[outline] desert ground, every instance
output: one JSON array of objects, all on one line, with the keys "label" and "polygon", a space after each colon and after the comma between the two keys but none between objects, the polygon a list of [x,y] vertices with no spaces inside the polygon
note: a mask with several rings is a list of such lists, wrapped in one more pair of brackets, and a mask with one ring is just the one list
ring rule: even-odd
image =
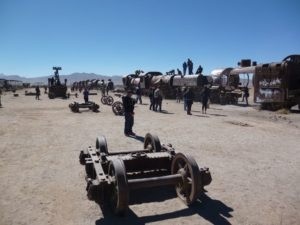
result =
[{"label": "desert ground", "polygon": [[[100,93],[89,98],[100,105],[100,112],[96,113],[82,109],[80,113],[72,113],[68,107],[69,103],[76,101],[83,102],[82,93],[77,100],[74,96],[67,100],[59,99],[50,100],[44,93],[39,101],[33,96],[24,96],[24,90],[19,90],[19,97],[14,97],[12,93],[4,93],[0,110],[0,225],[40,225],[44,224],[71,225],[137,224],[178,225],[227,224],[250,225],[287,225],[300,224],[300,117],[298,110],[286,114],[282,111],[277,112],[261,111],[252,102],[250,107],[244,107],[243,103],[237,106],[229,105],[224,106],[211,104],[206,115],[201,114],[201,106],[198,101],[193,104],[191,117],[185,113],[182,102],[177,104],[174,100],[163,100],[163,113],[149,111],[149,98],[144,97],[142,105],[136,104],[134,130],[141,138],[148,132],[157,134],[163,144],[171,143],[176,151],[192,155],[200,167],[209,167],[212,175],[212,183],[206,187],[207,192],[192,206],[188,207],[177,197],[173,187],[147,189],[131,192],[128,216],[119,218],[108,212],[103,212],[97,203],[87,200],[86,193],[85,170],[78,160],[80,150],[95,145],[96,137],[101,134],[106,136],[109,151],[132,150],[142,149],[143,144],[140,140],[123,136],[124,117],[114,115],[111,107],[100,103]],[[114,96],[115,101],[119,98]]]}]

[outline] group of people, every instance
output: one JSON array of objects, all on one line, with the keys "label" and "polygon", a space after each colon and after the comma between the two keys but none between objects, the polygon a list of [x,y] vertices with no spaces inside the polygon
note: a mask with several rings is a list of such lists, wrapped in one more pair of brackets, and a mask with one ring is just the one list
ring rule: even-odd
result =
[{"label": "group of people", "polygon": [[192,75],[193,73],[193,62],[188,58],[187,62],[183,62],[183,75],[187,75],[186,74],[188,68],[188,75]]},{"label": "group of people", "polygon": [[[177,70],[177,74],[179,75],[183,75],[183,76],[187,74],[190,75],[194,74],[193,73],[193,63],[188,57],[188,59],[185,63],[184,61],[182,65],[183,69],[183,73],[178,67]],[[203,69],[201,65],[199,65],[199,67],[197,69],[195,74],[202,74]],[[175,74],[175,70],[172,70],[166,73],[170,75],[171,75]]]},{"label": "group of people", "polygon": [[161,112],[162,110],[162,104],[163,96],[161,91],[159,87],[155,87],[151,88],[149,93],[150,105],[149,110],[157,111]]},{"label": "group of people", "polygon": [[[124,108],[124,115],[125,119],[124,134],[126,136],[134,136],[136,135],[132,130],[134,123],[134,107],[137,102],[138,96],[137,99],[132,98],[133,91],[131,90],[127,90],[126,95],[122,97],[122,101]],[[161,113],[162,97],[162,93],[159,87],[155,87],[157,88],[151,88],[149,95],[150,101],[150,105],[149,109],[155,111],[160,111]],[[142,89],[138,89],[136,90],[140,90]],[[140,94],[139,91],[138,94]]]},{"label": "group of people", "polygon": [[[194,101],[195,97],[194,91],[189,87],[185,88],[184,88],[183,92],[184,110],[187,111],[187,115],[192,115],[191,112],[192,105]],[[206,111],[208,107],[208,102],[210,95],[210,89],[206,86],[202,89],[201,95],[202,109],[202,113],[206,114]],[[180,104],[181,93],[180,89],[177,89],[176,96],[176,102],[179,102]]]},{"label": "group of people", "polygon": [[[128,90],[126,95],[122,97],[122,100],[124,108],[125,123],[124,132],[125,136],[134,136],[136,135],[132,130],[134,123],[134,107],[137,102],[138,96],[136,99],[132,98],[133,90]],[[176,92],[176,102],[180,102],[180,98],[183,97],[184,103],[184,110],[187,111],[187,115],[192,115],[191,111],[192,105],[195,99],[195,95],[193,89],[189,87],[187,87],[182,91],[178,88]],[[149,110],[158,111],[162,112],[162,100],[163,98],[162,93],[159,87],[151,87],[149,94],[150,103]],[[210,90],[206,85],[201,92],[202,112],[205,115],[208,107],[208,103],[210,95]],[[140,94],[140,92],[137,93]],[[182,97],[181,95],[182,92]]]},{"label": "group of people", "polygon": [[114,84],[111,79],[108,79],[108,81],[106,84],[105,81],[102,79],[100,83],[100,88],[102,95],[103,96],[108,95],[108,92],[112,90],[114,90]]}]

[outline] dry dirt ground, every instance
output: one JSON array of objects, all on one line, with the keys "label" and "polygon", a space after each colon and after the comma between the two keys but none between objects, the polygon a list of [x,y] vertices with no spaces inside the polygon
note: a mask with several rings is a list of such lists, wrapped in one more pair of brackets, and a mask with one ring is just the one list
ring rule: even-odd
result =
[{"label": "dry dirt ground", "polygon": [[100,104],[100,94],[90,97],[101,106],[99,114],[84,110],[77,114],[69,111],[68,104],[75,100],[83,102],[82,94],[79,98],[49,100],[46,95],[42,95],[40,101],[35,100],[33,96],[24,96],[24,90],[18,92],[20,97],[14,97],[10,92],[1,97],[3,106],[0,111],[0,225],[31,225],[54,224],[60,225],[120,224],[199,225],[203,224],[282,225],[300,224],[300,114],[296,111],[286,114],[258,110],[254,107],[211,105],[207,115],[202,115],[199,102],[194,104],[192,110],[193,115],[189,116],[183,111],[183,103],[178,104],[173,100],[164,100],[163,105],[164,113],[149,111],[148,99],[144,97],[144,105],[136,105],[134,130],[139,136],[143,136],[148,132],[157,133],[162,143],[172,143],[176,151],[191,154],[196,160],[199,166],[206,166],[210,168],[213,180],[206,188],[208,192],[198,200],[196,204],[189,208],[177,198],[173,188],[161,188],[137,191],[130,193],[130,209],[127,216],[122,218],[115,217],[108,212],[103,212],[96,203],[87,199],[84,167],[78,163],[79,150],[95,144],[96,136],[102,134],[107,137],[109,151],[142,149],[141,141],[123,136],[124,117],[113,115],[111,107]]}]

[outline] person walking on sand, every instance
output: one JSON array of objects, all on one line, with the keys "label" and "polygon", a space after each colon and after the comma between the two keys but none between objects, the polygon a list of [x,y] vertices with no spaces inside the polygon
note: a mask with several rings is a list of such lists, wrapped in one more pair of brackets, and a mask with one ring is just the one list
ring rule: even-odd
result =
[{"label": "person walking on sand", "polygon": [[190,88],[188,88],[186,92],[184,94],[185,100],[186,98],[187,110],[187,115],[192,115],[191,112],[191,108],[193,103],[194,97],[194,93],[192,89]]},{"label": "person walking on sand", "polygon": [[139,104],[142,104],[142,90],[139,85],[136,90],[136,102],[140,101],[139,102]]},{"label": "person walking on sand", "polygon": [[89,101],[89,92],[87,88],[85,88],[83,94],[85,103],[88,103]]},{"label": "person walking on sand", "polygon": [[206,86],[205,86],[203,91],[201,95],[202,95],[202,114],[205,113],[206,115],[206,111],[208,107],[208,102],[210,95],[210,89]]},{"label": "person walking on sand", "polygon": [[150,89],[149,96],[150,103],[149,110],[153,110],[154,111],[155,102],[154,99],[154,94],[155,88],[151,87]]},{"label": "person walking on sand", "polygon": [[125,125],[124,132],[125,136],[133,136],[137,135],[132,131],[132,128],[134,124],[134,109],[135,101],[132,97],[132,91],[130,90],[128,90],[126,96],[123,96],[122,99],[123,104],[124,108],[125,121]]},{"label": "person walking on sand", "polygon": [[106,92],[106,85],[103,79],[102,79],[100,84],[100,88],[102,96],[105,96]]},{"label": "person walking on sand", "polygon": [[159,112],[161,112],[162,104],[162,94],[159,87],[154,91],[155,107],[154,105],[155,111],[159,110]]},{"label": "person walking on sand", "polygon": [[35,88],[36,92],[36,100],[41,100],[39,98],[40,94],[40,90],[39,86],[36,86],[36,90]]}]

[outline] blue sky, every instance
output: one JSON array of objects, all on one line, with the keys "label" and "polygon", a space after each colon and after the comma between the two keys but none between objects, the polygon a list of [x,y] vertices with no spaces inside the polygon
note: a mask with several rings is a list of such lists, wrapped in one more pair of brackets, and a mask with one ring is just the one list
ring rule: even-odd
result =
[{"label": "blue sky", "polygon": [[17,74],[28,77],[42,76],[52,74],[52,66],[59,66],[63,68],[61,74],[69,74],[75,72],[92,72],[104,75],[122,75],[130,73],[137,69],[150,70],[165,72],[171,69],[182,68],[182,64],[187,58],[191,58],[196,68],[200,63],[204,69],[204,74],[209,74],[213,69],[234,66],[241,58],[248,58],[261,62],[279,61],[290,54],[300,54],[300,0],[257,0],[247,1],[239,0],[114,0],[0,0],[0,72],[9,75]]}]

